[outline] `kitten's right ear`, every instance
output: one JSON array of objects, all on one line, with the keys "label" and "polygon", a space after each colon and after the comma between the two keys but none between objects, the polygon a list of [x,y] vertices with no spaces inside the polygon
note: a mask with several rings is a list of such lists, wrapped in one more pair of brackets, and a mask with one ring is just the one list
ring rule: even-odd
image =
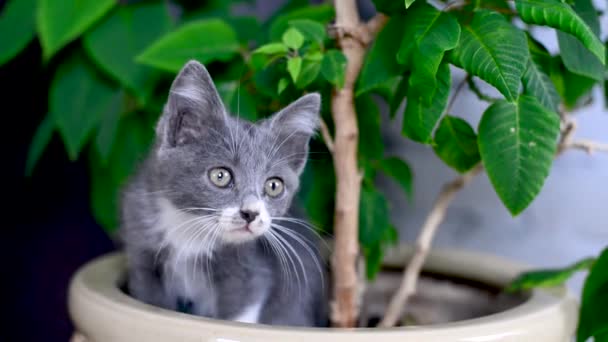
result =
[{"label": "kitten's right ear", "polygon": [[196,61],[189,61],[182,69],[173,82],[165,108],[156,129],[156,133],[162,147],[174,147],[189,144],[201,139],[207,134],[217,134],[225,127],[226,111],[210,75],[204,66]]}]

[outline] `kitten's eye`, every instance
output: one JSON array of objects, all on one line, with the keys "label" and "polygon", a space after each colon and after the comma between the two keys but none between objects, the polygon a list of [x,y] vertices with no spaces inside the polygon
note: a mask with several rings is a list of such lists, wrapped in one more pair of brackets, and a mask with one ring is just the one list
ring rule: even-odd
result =
[{"label": "kitten's eye", "polygon": [[213,184],[217,186],[222,188],[227,186],[231,183],[232,177],[231,172],[224,168],[213,168],[209,173],[209,178]]},{"label": "kitten's eye", "polygon": [[281,179],[277,178],[271,178],[266,181],[266,182],[264,186],[264,190],[267,195],[271,197],[276,197],[280,195],[283,191],[284,187],[283,182]]}]

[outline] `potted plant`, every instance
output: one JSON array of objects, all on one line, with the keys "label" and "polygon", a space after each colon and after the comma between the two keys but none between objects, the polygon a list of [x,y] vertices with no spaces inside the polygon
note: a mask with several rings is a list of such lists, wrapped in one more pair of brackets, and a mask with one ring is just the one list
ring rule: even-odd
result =
[{"label": "potted plant", "polygon": [[[261,25],[253,16],[233,16],[232,7],[241,1],[211,1],[201,6],[188,1],[131,3],[105,0],[87,2],[10,0],[3,13],[5,20],[23,28],[8,36],[0,63],[8,61],[38,34],[45,64],[55,72],[49,91],[49,112],[32,141],[27,167],[29,174],[55,131],[60,132],[70,159],[77,159],[85,150],[91,164],[91,205],[97,220],[111,231],[116,228],[117,192],[151,142],[151,128],[161,110],[169,81],[189,58],[211,65],[226,108],[252,121],[271,113],[306,91],[319,91],[324,97],[322,140],[312,141],[313,158],[304,175],[301,200],[313,224],[333,231],[331,321],[335,327],[355,328],[363,305],[362,273],[373,280],[383,265],[407,267],[377,329],[343,330],[267,327],[215,321],[150,307],[127,296],[118,288],[125,271],[120,255],[108,256],[87,265],[75,276],[70,292],[70,307],[77,328],[92,341],[150,340],[171,338],[180,340],[249,341],[324,339],[438,341],[481,338],[504,341],[568,341],[577,324],[574,301],[559,284],[577,270],[590,269],[583,296],[577,340],[606,339],[608,320],[600,311],[607,305],[608,253],[561,270],[526,273],[509,286],[514,290],[546,285],[552,288],[530,291],[521,301],[498,313],[464,321],[413,328],[389,328],[402,323],[408,300],[416,292],[421,268],[449,276],[477,281],[505,289],[523,268],[503,260],[455,251],[429,251],[433,237],[455,193],[480,172],[486,172],[506,208],[515,216],[525,209],[540,191],[556,155],[569,149],[608,150],[602,143],[574,139],[575,120],[567,113],[590,97],[592,87],[605,79],[605,45],[599,38],[598,16],[589,0],[575,0],[571,4],[555,0],[492,0],[444,2],[373,0],[378,14],[363,22],[354,0],[309,6],[307,1],[289,1]],[[384,155],[377,101],[387,102],[392,116],[403,115],[403,136],[432,148],[440,159],[463,175],[444,186],[421,231],[412,254],[402,249],[387,253],[397,236],[388,218],[388,203],[373,181],[379,171],[393,178],[406,193],[411,192],[411,172],[405,160]],[[452,102],[466,87],[489,104],[476,131],[464,120],[452,115]],[[551,56],[530,28],[544,25],[557,30],[561,54]],[[462,68],[467,76],[452,89],[451,68]],[[489,97],[478,88],[483,81],[497,89],[500,98]]]}]

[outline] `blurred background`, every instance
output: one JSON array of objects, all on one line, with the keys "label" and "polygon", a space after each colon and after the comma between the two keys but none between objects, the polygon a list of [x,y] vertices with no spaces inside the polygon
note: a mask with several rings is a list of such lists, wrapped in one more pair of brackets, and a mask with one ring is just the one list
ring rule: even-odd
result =
[{"label": "blurred background", "polygon": [[[43,61],[40,43],[34,38],[18,56],[0,67],[0,95],[3,118],[9,119],[2,124],[2,167],[4,228],[1,237],[0,255],[5,264],[1,267],[0,298],[4,319],[0,320],[0,341],[67,341],[72,331],[66,308],[66,296],[69,279],[76,269],[92,258],[115,249],[115,244],[100,224],[91,205],[92,182],[88,154],[82,154],[77,158],[69,158],[64,144],[57,133],[53,135],[29,177],[25,177],[28,154],[33,137],[49,111],[47,91],[64,55],[80,48],[81,41],[74,42],[49,61]],[[540,195],[528,209],[517,218],[512,218],[497,197],[486,176],[482,175],[459,194],[439,232],[436,242],[438,246],[473,249],[505,256],[539,267],[560,267],[586,256],[596,255],[608,243],[608,155],[599,153],[591,155],[578,151],[569,151],[555,161],[552,171]],[[402,138],[398,124],[385,124],[383,129],[387,153],[398,155],[409,162],[414,174],[414,196],[410,201],[386,179],[380,177],[379,184],[389,198],[392,222],[396,225],[402,241],[410,241],[414,239],[441,185],[457,175],[437,158],[430,147],[419,145]],[[579,110],[576,116],[579,126],[576,137],[608,142],[608,113],[605,102],[597,101]],[[471,93],[456,100],[453,112],[476,124],[485,105]],[[251,1],[231,10],[252,15],[263,21],[277,8],[283,5],[284,1]],[[226,10],[219,1],[174,1],[188,8],[205,8],[207,15],[212,15],[212,10]],[[547,41],[550,52],[557,49],[553,31],[538,31]],[[363,17],[370,17],[375,9],[370,1],[359,1]],[[573,291],[580,291],[582,279],[580,275],[570,283]],[[608,30],[608,18],[602,15],[601,25],[604,35]],[[597,1],[596,6],[605,11],[606,1]],[[214,74],[223,72],[211,64],[210,72]],[[453,85],[463,76],[455,71]],[[0,0],[0,19],[6,2]],[[388,117],[388,108],[382,108],[383,117]],[[603,98],[598,87],[595,99]],[[164,101],[164,95],[159,95],[158,101]],[[149,120],[151,128],[154,119],[153,115]]]}]

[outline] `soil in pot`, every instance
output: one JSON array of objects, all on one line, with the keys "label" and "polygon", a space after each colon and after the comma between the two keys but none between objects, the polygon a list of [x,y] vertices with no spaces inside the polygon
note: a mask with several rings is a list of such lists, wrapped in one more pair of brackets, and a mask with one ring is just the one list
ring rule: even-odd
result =
[{"label": "soil in pot", "polygon": [[[419,280],[416,296],[411,297],[398,326],[413,325],[428,325],[445,323],[476,318],[493,314],[518,306],[527,300],[530,295],[526,293],[506,293],[499,287],[471,280],[427,272],[423,272]],[[379,323],[385,311],[392,296],[396,291],[402,279],[402,269],[394,268],[385,268],[380,271],[375,280],[367,285],[363,302],[361,316],[362,326],[373,327]]]}]

